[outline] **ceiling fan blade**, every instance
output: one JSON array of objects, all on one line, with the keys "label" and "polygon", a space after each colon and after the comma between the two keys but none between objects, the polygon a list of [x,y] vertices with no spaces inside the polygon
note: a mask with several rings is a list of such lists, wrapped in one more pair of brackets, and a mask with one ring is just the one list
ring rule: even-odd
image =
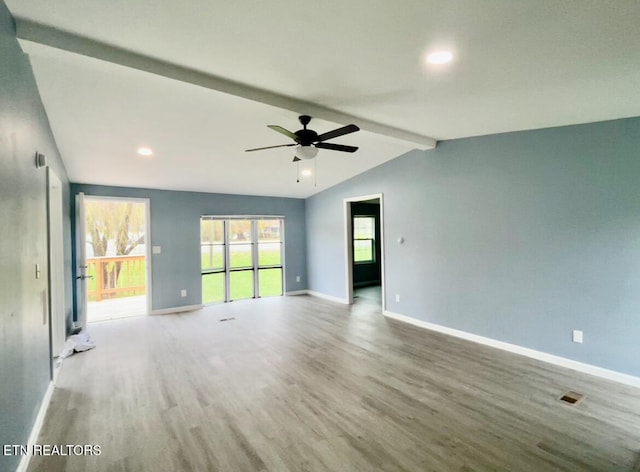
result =
[{"label": "ceiling fan blade", "polygon": [[268,125],[269,128],[282,134],[296,141],[297,142],[298,137],[293,133],[282,127],[277,125]]},{"label": "ceiling fan blade", "polygon": [[297,146],[297,144],[293,143],[292,144],[288,144],[271,146],[257,148],[249,149],[245,150],[245,152],[249,152],[261,150],[270,149],[276,148],[285,147]]},{"label": "ceiling fan blade", "polygon": [[317,141],[320,142],[327,140],[347,134],[359,131],[359,127],[353,124],[345,126],[328,132],[322,134],[317,137]]},{"label": "ceiling fan blade", "polygon": [[352,153],[358,150],[358,147],[338,144],[328,143],[324,143],[320,142],[315,144],[315,147],[320,148],[332,150]]}]

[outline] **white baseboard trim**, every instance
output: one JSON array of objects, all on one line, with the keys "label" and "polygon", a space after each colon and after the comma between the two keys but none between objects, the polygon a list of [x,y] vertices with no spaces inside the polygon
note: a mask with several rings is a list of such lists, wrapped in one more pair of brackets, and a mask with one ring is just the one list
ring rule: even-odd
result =
[{"label": "white baseboard trim", "polygon": [[[46,390],[28,440],[27,445],[28,451],[33,451],[33,447],[37,442],[51,399],[54,389],[54,383],[50,382]],[[26,472],[30,463],[31,455],[30,453],[22,456],[18,466],[15,472]]]},{"label": "white baseboard trim", "polygon": [[156,315],[169,314],[189,311],[193,311],[198,310],[204,308],[204,304],[199,304],[195,305],[183,306],[178,307],[161,309],[155,310],[150,311],[149,315]]},{"label": "white baseboard trim", "polygon": [[309,293],[307,289],[303,290],[291,291],[285,293],[285,296],[293,296],[306,295]]},{"label": "white baseboard trim", "polygon": [[349,303],[346,299],[333,296],[329,295],[319,292],[308,290],[307,293],[312,296],[320,298],[339,303],[348,305]]},{"label": "white baseboard trim", "polygon": [[504,342],[424,321],[389,311],[383,311],[384,316],[427,329],[488,346],[524,356],[559,366],[600,377],[609,380],[635,387],[640,388],[640,378],[584,363],[524,347]]}]

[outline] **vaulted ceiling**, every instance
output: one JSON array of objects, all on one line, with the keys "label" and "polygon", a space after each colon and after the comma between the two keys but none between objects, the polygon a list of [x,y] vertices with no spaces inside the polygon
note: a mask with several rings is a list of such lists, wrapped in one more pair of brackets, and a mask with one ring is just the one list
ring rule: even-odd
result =
[{"label": "vaulted ceiling", "polygon": [[[181,2],[70,0],[5,0],[14,16],[23,48],[30,55],[40,92],[71,181],[76,182],[214,192],[305,197],[416,148],[429,149],[439,140],[596,121],[640,115],[640,27],[640,2],[633,0],[517,0],[394,0],[305,1],[301,0]],[[300,127],[296,116],[304,113],[314,116],[311,127],[320,133],[353,122],[363,130],[331,141],[361,147],[354,155],[322,150],[314,161],[302,162],[303,167],[315,164],[314,175],[298,180],[291,147],[245,154],[244,149],[287,143],[287,138],[265,127],[275,123],[295,132]],[[426,53],[444,49],[453,52],[454,60],[444,66],[425,63]],[[152,148],[155,155],[145,158],[135,153],[140,145]]]}]

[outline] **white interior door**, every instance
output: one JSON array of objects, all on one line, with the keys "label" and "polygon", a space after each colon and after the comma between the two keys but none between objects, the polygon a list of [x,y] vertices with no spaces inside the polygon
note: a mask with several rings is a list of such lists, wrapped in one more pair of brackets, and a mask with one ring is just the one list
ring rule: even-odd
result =
[{"label": "white interior door", "polygon": [[63,218],[63,208],[62,185],[55,173],[48,167],[48,212],[49,234],[49,281],[51,343],[52,357],[56,357],[62,352],[66,339],[66,327],[64,269]]},{"label": "white interior door", "polygon": [[77,268],[76,276],[77,290],[77,322],[76,326],[80,327],[82,331],[86,331],[87,319],[87,284],[86,282],[87,276],[86,245],[84,193],[80,192],[76,197],[76,213],[75,217],[76,227],[76,238],[77,244],[76,248]]}]

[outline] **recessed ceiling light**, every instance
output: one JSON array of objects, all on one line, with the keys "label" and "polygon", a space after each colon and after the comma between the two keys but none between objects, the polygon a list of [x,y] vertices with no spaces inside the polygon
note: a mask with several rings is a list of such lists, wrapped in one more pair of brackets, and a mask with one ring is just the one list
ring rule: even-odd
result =
[{"label": "recessed ceiling light", "polygon": [[153,150],[147,147],[140,147],[139,149],[138,147],[137,153],[142,156],[149,156],[153,155]]},{"label": "recessed ceiling light", "polygon": [[427,57],[427,62],[431,64],[437,65],[444,64],[451,62],[453,58],[453,54],[449,51],[435,51],[437,52],[430,53]]},{"label": "recessed ceiling light", "polygon": [[307,169],[301,171],[301,175],[305,177],[311,176],[312,174],[311,170]]}]

